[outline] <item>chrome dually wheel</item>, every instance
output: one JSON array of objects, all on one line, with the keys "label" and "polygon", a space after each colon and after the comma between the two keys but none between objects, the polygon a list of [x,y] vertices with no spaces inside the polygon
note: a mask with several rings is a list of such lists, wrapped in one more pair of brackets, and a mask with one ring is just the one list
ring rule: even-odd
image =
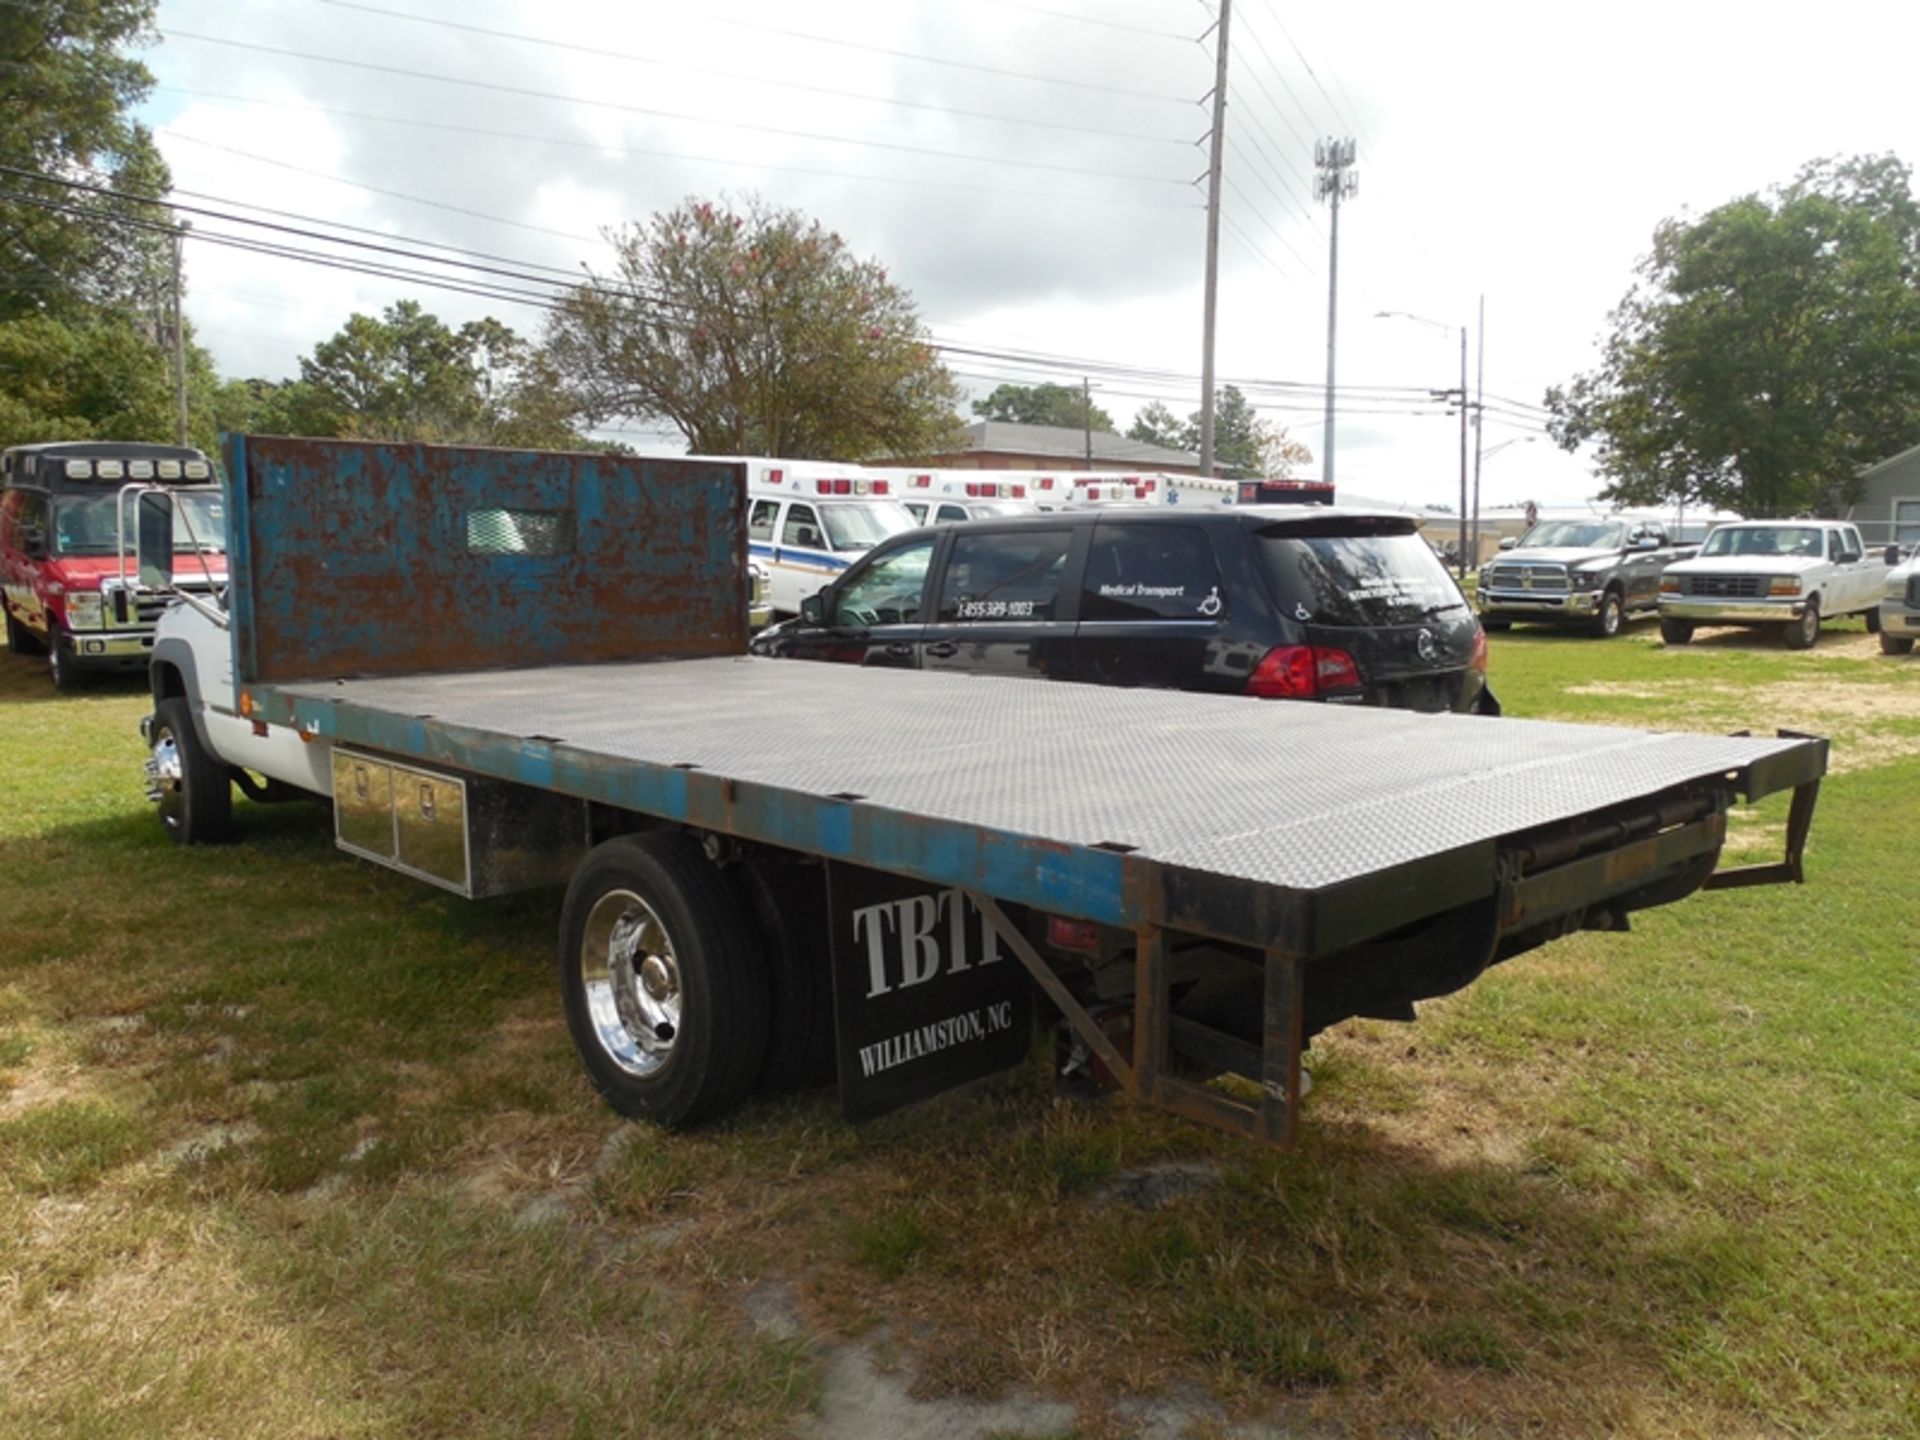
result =
[{"label": "chrome dually wheel", "polygon": [[602,895],[589,915],[579,954],[581,981],[596,1040],[612,1062],[627,1074],[649,1078],[672,1061],[681,1023],[683,992],[672,940],[657,914],[636,893],[618,888]]},{"label": "chrome dually wheel", "polygon": [[761,1069],[768,1042],[770,999],[763,945],[735,886],[687,834],[662,830],[615,838],[593,849],[574,873],[562,911],[559,968],[568,1025],[586,1071],[609,1105],[624,1114],[679,1127],[717,1116],[738,1104]]}]

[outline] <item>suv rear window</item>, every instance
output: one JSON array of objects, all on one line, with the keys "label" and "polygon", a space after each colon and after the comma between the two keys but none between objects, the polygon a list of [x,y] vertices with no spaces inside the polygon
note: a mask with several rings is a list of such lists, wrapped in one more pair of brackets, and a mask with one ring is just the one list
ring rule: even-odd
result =
[{"label": "suv rear window", "polygon": [[1282,613],[1302,623],[1340,627],[1412,624],[1446,610],[1464,609],[1466,602],[1431,547],[1406,522],[1341,519],[1305,525],[1272,526],[1256,533],[1256,549]]},{"label": "suv rear window", "polygon": [[963,533],[956,536],[946,564],[937,616],[940,622],[1034,621],[1055,619],[1059,594],[1071,543],[1071,531],[1024,529],[997,533]]},{"label": "suv rear window", "polygon": [[1128,525],[1103,521],[1096,531],[1089,554],[1080,612],[1083,620],[1208,619],[1220,616],[1219,576],[1211,544],[1202,527],[1181,525]]}]

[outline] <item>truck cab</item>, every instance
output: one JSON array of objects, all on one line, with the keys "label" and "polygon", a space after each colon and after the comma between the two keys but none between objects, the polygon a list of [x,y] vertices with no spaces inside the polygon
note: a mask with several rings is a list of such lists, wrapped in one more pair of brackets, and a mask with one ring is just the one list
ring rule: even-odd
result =
[{"label": "truck cab", "polygon": [[140,594],[131,573],[131,491],[158,485],[173,495],[180,511],[178,585],[211,595],[226,584],[225,506],[210,463],[199,450],[172,446],[86,441],[19,446],[0,453],[0,600],[9,648],[15,655],[45,656],[50,680],[60,691],[79,687],[89,674],[105,671],[136,672],[146,667],[162,602]]}]

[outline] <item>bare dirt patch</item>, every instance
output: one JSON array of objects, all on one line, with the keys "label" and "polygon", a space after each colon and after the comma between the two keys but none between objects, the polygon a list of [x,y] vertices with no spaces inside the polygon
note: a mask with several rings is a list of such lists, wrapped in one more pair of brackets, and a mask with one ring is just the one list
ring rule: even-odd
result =
[{"label": "bare dirt patch", "polygon": [[[1711,729],[1733,714],[1759,732],[1776,728],[1824,736],[1834,741],[1829,770],[1837,774],[1877,767],[1920,753],[1920,733],[1900,733],[1886,728],[1920,720],[1920,686],[1839,681],[1811,675],[1803,679],[1757,686],[1740,686],[1683,679],[1648,682],[1593,681],[1567,688],[1566,695],[1633,701],[1660,706],[1662,715],[1692,728]],[[1647,726],[1646,720],[1611,722]],[[1590,721],[1604,717],[1578,716]]]}]

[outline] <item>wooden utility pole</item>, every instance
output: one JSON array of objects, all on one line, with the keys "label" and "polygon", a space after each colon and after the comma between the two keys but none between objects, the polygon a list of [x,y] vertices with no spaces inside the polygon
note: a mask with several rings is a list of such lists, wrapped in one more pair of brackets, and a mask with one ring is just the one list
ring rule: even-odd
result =
[{"label": "wooden utility pole", "polygon": [[188,412],[184,349],[182,287],[182,243],[180,231],[176,230],[171,238],[172,278],[172,327],[173,357],[177,412],[177,444],[184,447],[188,444]]},{"label": "wooden utility pole", "polygon": [[1231,0],[1221,0],[1215,25],[1216,75],[1212,98],[1212,123],[1209,155],[1204,296],[1200,471],[1205,475],[1213,474],[1215,427],[1214,383],[1218,262],[1225,116],[1226,112],[1230,9]]}]

